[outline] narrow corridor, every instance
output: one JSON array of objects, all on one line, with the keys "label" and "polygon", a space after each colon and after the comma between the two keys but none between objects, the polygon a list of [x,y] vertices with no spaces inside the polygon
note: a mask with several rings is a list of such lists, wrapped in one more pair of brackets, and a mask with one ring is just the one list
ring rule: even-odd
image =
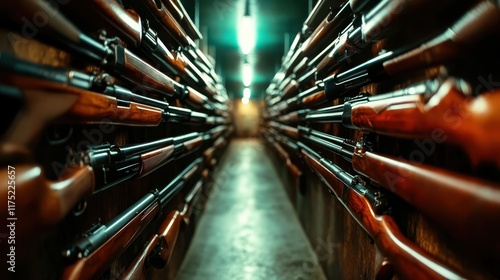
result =
[{"label": "narrow corridor", "polygon": [[189,250],[176,278],[182,280],[197,279],[326,279],[315,258],[311,247],[288,199],[279,178],[263,145],[257,140],[233,140],[227,150],[216,176],[211,196],[201,217]]}]

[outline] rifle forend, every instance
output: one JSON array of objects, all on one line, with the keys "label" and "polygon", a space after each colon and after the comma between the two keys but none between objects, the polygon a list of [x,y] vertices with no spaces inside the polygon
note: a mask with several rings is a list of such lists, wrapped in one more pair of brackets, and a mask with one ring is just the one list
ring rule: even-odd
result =
[{"label": "rifle forend", "polygon": [[379,191],[375,191],[367,187],[358,178],[351,175],[299,142],[302,157],[315,173],[319,176],[350,214],[371,237],[383,257],[378,259],[376,270],[377,279],[389,275],[381,275],[387,273],[387,265],[391,266],[398,277],[405,279],[463,279],[463,277],[448,268],[440,261],[412,243],[401,233],[395,221],[391,216],[384,214],[384,210],[387,206]]}]

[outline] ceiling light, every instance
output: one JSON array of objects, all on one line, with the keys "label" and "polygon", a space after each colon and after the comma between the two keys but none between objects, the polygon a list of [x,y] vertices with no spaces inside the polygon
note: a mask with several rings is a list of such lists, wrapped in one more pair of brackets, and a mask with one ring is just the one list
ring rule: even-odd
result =
[{"label": "ceiling light", "polygon": [[243,98],[249,99],[251,95],[251,91],[250,88],[246,87],[245,89],[244,87],[243,94]]},{"label": "ceiling light", "polygon": [[253,71],[251,65],[248,63],[244,63],[243,66],[242,73],[243,83],[245,87],[249,87],[251,84],[253,76]]}]

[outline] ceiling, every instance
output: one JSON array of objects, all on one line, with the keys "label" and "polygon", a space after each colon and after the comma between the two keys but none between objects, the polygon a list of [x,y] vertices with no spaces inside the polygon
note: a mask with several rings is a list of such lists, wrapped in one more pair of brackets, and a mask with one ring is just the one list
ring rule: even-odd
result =
[{"label": "ceiling", "polygon": [[[267,87],[280,66],[282,57],[302,25],[308,14],[313,0],[288,1],[284,0],[250,0],[250,15],[256,18],[257,32],[256,45],[253,52],[248,57],[249,62],[253,67],[253,78],[251,86],[252,95],[251,99],[261,99]],[[243,86],[241,71],[244,60],[244,56],[239,48],[237,35],[238,17],[243,17],[245,0],[181,0],[193,20],[199,23],[199,28],[205,38],[200,43],[201,48],[208,47],[208,53],[216,59],[216,71],[223,79],[230,98],[242,98]],[[199,13],[195,12],[197,4]]]}]

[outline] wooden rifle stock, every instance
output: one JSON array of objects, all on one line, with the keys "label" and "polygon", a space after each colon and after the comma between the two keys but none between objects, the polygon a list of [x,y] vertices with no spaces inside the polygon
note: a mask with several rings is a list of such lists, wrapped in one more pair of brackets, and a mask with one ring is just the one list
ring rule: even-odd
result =
[{"label": "wooden rifle stock", "polygon": [[85,236],[74,243],[63,254],[72,261],[76,259],[74,263],[66,267],[63,273],[63,279],[94,279],[103,273],[110,263],[124,252],[158,214],[161,209],[165,207],[174,195],[179,192],[195,174],[199,173],[202,160],[199,158],[193,162],[165,187],[161,191],[156,190],[149,193],[105,225],[101,225],[96,228],[92,228]]},{"label": "wooden rifle stock", "polygon": [[357,192],[352,186],[344,187],[343,179],[339,178],[332,170],[336,170],[343,176],[351,177],[334,164],[324,159],[316,158],[305,150],[301,149],[301,153],[305,161],[329,188],[349,213],[370,236],[374,241],[377,248],[385,259],[377,259],[378,263],[376,269],[376,279],[382,279],[391,278],[393,275],[384,275],[387,273],[386,266],[388,262],[400,278],[405,279],[463,279],[463,277],[457,274],[445,266],[436,258],[432,256],[411,242],[402,234],[393,218],[384,214],[378,214],[371,202],[366,198],[366,192]]},{"label": "wooden rifle stock", "polygon": [[[142,161],[141,169],[139,173],[138,178],[145,176],[156,170],[172,160],[180,156],[183,156],[195,150],[201,146],[203,142],[203,138],[200,136],[195,138],[178,145],[173,145],[169,146],[146,153],[141,155],[141,163]],[[181,150],[179,150],[179,146],[182,146]]]},{"label": "wooden rifle stock", "polygon": [[174,74],[178,74],[174,71],[181,73],[186,77],[186,64],[179,56],[173,55],[158,37],[156,31],[150,28],[147,20],[142,19],[134,10],[126,9],[116,0],[101,0],[83,1],[72,1],[69,3],[73,15],[75,15],[83,10],[91,9],[94,13],[98,15],[100,19],[99,24],[105,24],[106,29],[117,35],[129,45],[135,48],[142,48],[145,54],[151,57],[159,57],[159,62],[163,65],[167,64],[167,70],[172,71]]},{"label": "wooden rifle stock", "polygon": [[320,50],[325,41],[339,33],[347,24],[346,24],[352,17],[352,11],[349,6],[348,1],[342,5],[338,11],[332,11],[320,24],[309,37],[302,45],[302,51],[305,57],[310,57],[315,56]]},{"label": "wooden rifle stock", "polygon": [[347,126],[392,136],[406,138],[430,138],[440,142],[446,141],[463,147],[471,159],[471,163],[475,166],[482,162],[491,163],[500,168],[500,151],[496,148],[500,142],[500,132],[497,128],[500,124],[500,118],[497,113],[500,109],[500,91],[486,93],[474,98],[465,96],[463,88],[459,83],[450,79],[441,86],[437,93],[428,98],[424,95],[410,95],[350,106],[343,111],[350,112],[350,121],[352,125]]},{"label": "wooden rifle stock", "polygon": [[161,0],[163,3],[167,8],[167,9],[172,15],[176,20],[180,21],[184,18],[184,14],[183,12],[177,4],[177,1],[171,0]]},{"label": "wooden rifle stock", "polygon": [[67,123],[83,123],[87,124],[100,123],[106,123],[135,126],[157,126],[162,121],[163,111],[158,108],[133,102],[127,102],[128,107],[121,105],[116,98],[89,91],[29,77],[7,74],[2,74],[1,81],[6,81],[12,85],[19,86],[24,100],[24,110],[19,113],[15,122],[6,133],[4,140],[26,145],[32,142],[47,124],[55,120]]},{"label": "wooden rifle stock", "polygon": [[196,47],[192,41],[188,36],[184,30],[180,25],[175,19],[170,12],[165,6],[162,1],[148,0],[141,0],[142,3],[147,9],[158,21],[172,37],[172,38],[178,42],[180,46],[187,47]]},{"label": "wooden rifle stock", "polygon": [[[182,219],[180,212],[176,210],[169,213],[159,229],[158,233],[153,236],[147,243],[144,249],[137,257],[122,276],[122,279],[133,280],[146,279],[146,262],[148,262],[148,257],[151,257],[159,247],[161,249],[160,253],[156,252],[166,259],[167,263],[174,247],[180,230],[180,226]],[[150,262],[155,268],[154,262]]]},{"label": "wooden rifle stock", "polygon": [[[19,244],[21,256],[32,250],[33,241],[37,239],[32,236],[33,232],[37,232],[44,231],[61,221],[82,198],[92,193],[94,186],[93,169],[87,166],[77,167],[72,169],[65,173],[63,177],[56,181],[50,181],[44,175],[43,168],[38,165],[32,164],[24,164],[20,165],[16,165],[14,170],[16,175],[15,188],[5,186],[0,189],[0,197],[5,204],[0,211],[1,217],[8,217],[7,197],[15,196],[15,205],[17,222],[16,225],[16,243]],[[0,178],[6,183],[10,180],[7,172],[13,168],[2,167]]]},{"label": "wooden rifle stock", "polygon": [[197,198],[202,186],[201,179],[188,194],[185,199],[185,203],[181,212],[177,210],[170,212],[167,217],[161,225],[158,231],[147,243],[144,249],[133,262],[121,277],[128,280],[137,279],[145,279],[146,275],[147,263],[158,269],[164,268],[169,262],[172,252],[175,247],[177,239],[181,229],[182,222],[187,225],[194,206],[197,202]]},{"label": "wooden rifle stock", "polygon": [[361,148],[357,148],[352,159],[354,169],[402,198],[415,207],[424,214],[434,220],[456,241],[470,249],[482,252],[492,252],[496,255],[500,250],[500,243],[498,239],[500,228],[497,221],[500,214],[500,186],[480,179],[473,178],[441,169],[420,164],[416,165],[408,161],[380,155],[376,153],[368,152]]},{"label": "wooden rifle stock", "polygon": [[112,261],[122,254],[125,250],[137,237],[144,229],[156,216],[160,209],[159,203],[153,205],[138,212],[134,218],[125,225],[125,226],[88,256],[81,258],[74,263],[66,267],[63,272],[62,279],[94,279],[103,273]]},{"label": "wooden rifle stock", "polygon": [[491,38],[499,33],[500,21],[500,11],[494,4],[489,1],[480,1],[443,34],[413,50],[384,63],[384,69],[389,75],[394,75],[416,69],[437,65],[467,56],[473,51],[471,48],[487,38]]},{"label": "wooden rifle stock", "polygon": [[24,16],[31,16],[36,13],[42,11],[51,16],[47,25],[40,29],[44,33],[56,38],[70,50],[91,59],[126,80],[142,88],[156,92],[167,96],[180,95],[184,95],[184,87],[176,82],[166,75],[150,65],[113,40],[106,39],[106,43],[95,40],[87,36],[81,32],[68,20],[55,10],[49,5],[40,0],[24,0],[17,4],[12,4],[9,2],[2,2],[0,7],[8,12],[9,18],[19,23],[22,23],[21,18]]},{"label": "wooden rifle stock", "polygon": [[413,71],[450,62],[472,53],[474,48],[491,36],[498,33],[498,26],[500,26],[500,11],[495,5],[485,0],[478,3],[463,16],[451,27],[445,32],[424,44],[417,43],[394,51],[389,51],[361,64],[341,73],[333,75],[323,80],[325,84],[325,98],[329,100],[333,100],[348,94],[350,90],[360,87],[373,82],[378,82],[391,76],[402,74],[406,72]]},{"label": "wooden rifle stock", "polygon": [[[461,246],[484,253],[493,248],[495,253],[500,251],[500,244],[495,237],[500,233],[500,228],[494,221],[500,214],[500,185],[437,168],[420,164],[415,164],[403,159],[399,159],[370,152],[348,140],[321,132],[310,130],[305,138],[339,155],[352,162],[354,170],[394,193],[415,207],[422,213],[437,222],[456,241],[460,242]],[[304,128],[300,127],[299,131],[304,133]],[[471,233],[470,228],[476,229]],[[456,205],[461,205],[459,210]]]}]

